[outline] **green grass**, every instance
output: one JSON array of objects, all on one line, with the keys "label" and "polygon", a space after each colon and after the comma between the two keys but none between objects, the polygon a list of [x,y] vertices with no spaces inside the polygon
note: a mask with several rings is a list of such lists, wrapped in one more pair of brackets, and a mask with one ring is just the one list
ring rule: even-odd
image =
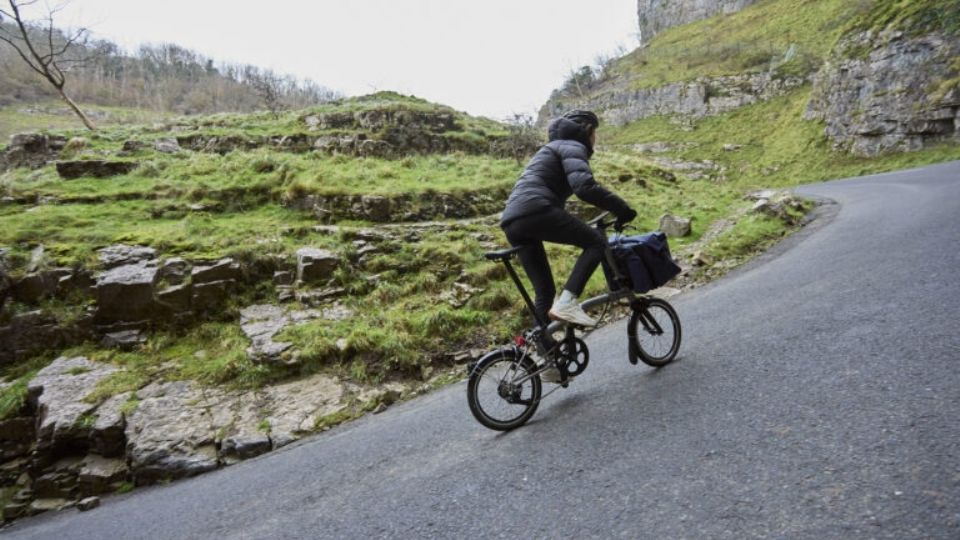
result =
[{"label": "green grass", "polygon": [[31,371],[12,381],[11,385],[0,389],[0,420],[15,416],[22,408],[26,402],[28,393],[27,388],[29,381],[36,375],[36,371]]},{"label": "green grass", "polygon": [[[761,188],[786,187],[830,179],[871,174],[960,158],[960,146],[947,144],[917,152],[889,154],[873,158],[859,157],[835,150],[823,133],[823,123],[802,120],[802,114],[809,99],[810,87],[803,87],[788,94],[768,101],[740,108],[732,112],[696,121],[693,131],[685,131],[665,117],[650,117],[621,128],[607,127],[603,141],[612,144],[629,144],[654,141],[665,141],[695,143],[695,147],[674,153],[680,157],[690,159],[711,159],[728,167],[728,189],[741,193]],[[722,151],[723,144],[740,144],[742,148],[732,152]]]},{"label": "green grass", "polygon": [[[70,130],[79,136],[89,137],[93,134],[86,130],[78,117],[63,104],[57,101],[52,101],[28,105],[17,105],[0,108],[0,149],[7,145],[11,136],[15,134],[29,132],[46,132]],[[80,104],[82,111],[95,113],[94,123],[99,127],[110,128],[135,124],[149,124],[162,121],[170,117],[169,114],[138,109]],[[39,112],[24,112],[24,109],[33,109]]]},{"label": "green grass", "polygon": [[[610,67],[613,77],[628,77],[635,88],[648,88],[699,77],[711,77],[765,71],[774,66],[782,74],[803,75],[815,70],[827,56],[846,27],[846,22],[866,11],[866,3],[847,0],[806,0],[792,1],[764,0],[735,13],[719,16],[668,29],[655,36],[646,47],[638,49],[618,60]],[[785,55],[792,46],[794,57],[784,63]]]},{"label": "green grass", "polygon": [[853,31],[893,29],[904,31],[910,35],[918,35],[933,32],[943,32],[954,34],[960,33],[960,0],[874,0],[872,9],[851,21],[849,30]]},{"label": "green grass", "polygon": [[[156,203],[145,201],[122,201],[105,204],[45,205],[30,211],[15,207],[0,214],[0,245],[12,247],[8,259],[15,271],[26,263],[33,245],[43,244],[47,252],[57,264],[65,266],[96,266],[96,250],[117,243],[152,246],[165,256],[181,256],[198,259],[232,256],[247,258],[275,253],[291,253],[303,240],[289,236],[285,232],[299,227],[306,228],[317,222],[307,214],[291,211],[275,205],[267,205],[243,211],[217,214],[201,212],[184,212],[178,209],[163,212],[157,218]],[[326,242],[322,237],[317,242]]]}]

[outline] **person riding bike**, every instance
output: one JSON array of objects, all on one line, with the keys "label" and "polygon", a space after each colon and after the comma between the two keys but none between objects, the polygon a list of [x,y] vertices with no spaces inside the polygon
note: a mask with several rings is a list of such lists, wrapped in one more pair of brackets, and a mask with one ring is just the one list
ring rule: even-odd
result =
[{"label": "person riding bike", "polygon": [[[577,301],[588,280],[602,260],[607,241],[603,234],[564,210],[566,201],[573,194],[584,201],[614,214],[617,218],[617,229],[638,215],[624,200],[597,183],[588,164],[593,153],[599,119],[592,111],[574,110],[552,120],[548,126],[549,142],[540,148],[527,165],[509,196],[500,224],[511,246],[526,246],[518,254],[521,263],[535,290],[535,308],[539,321],[560,320],[588,327],[596,326],[597,322],[583,311]],[[556,291],[552,273],[543,242],[573,245],[583,249],[559,297],[555,299]],[[552,338],[545,336],[549,343],[552,348]]]}]

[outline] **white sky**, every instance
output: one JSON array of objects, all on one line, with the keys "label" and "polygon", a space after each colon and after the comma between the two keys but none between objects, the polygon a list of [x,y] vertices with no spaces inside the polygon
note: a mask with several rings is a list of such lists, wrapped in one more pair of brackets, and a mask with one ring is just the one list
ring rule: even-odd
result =
[{"label": "white sky", "polygon": [[611,53],[618,44],[633,50],[637,31],[636,0],[259,0],[73,0],[58,17],[58,26],[87,26],[97,38],[112,40],[129,51],[144,43],[175,43],[218,61],[251,64],[314,81],[350,96],[386,89],[411,94],[474,114],[501,119],[513,113],[534,113],[575,67],[593,63],[598,53]]}]

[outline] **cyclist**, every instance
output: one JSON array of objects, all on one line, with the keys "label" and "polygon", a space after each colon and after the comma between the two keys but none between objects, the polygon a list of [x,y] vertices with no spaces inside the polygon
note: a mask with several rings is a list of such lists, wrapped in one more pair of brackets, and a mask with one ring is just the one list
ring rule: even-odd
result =
[{"label": "cyclist", "polygon": [[[582,200],[616,215],[618,228],[638,215],[625,201],[596,182],[588,162],[593,153],[599,119],[592,111],[574,110],[552,120],[548,126],[549,142],[540,148],[527,165],[509,196],[500,224],[511,246],[527,246],[517,254],[535,290],[535,308],[540,321],[561,320],[589,327],[596,326],[597,322],[583,311],[577,300],[589,278],[602,260],[607,241],[604,235],[565,210],[565,202],[573,193]],[[573,245],[583,249],[559,297],[555,299],[556,289],[543,242]],[[545,335],[547,348],[553,348],[553,339]]]}]

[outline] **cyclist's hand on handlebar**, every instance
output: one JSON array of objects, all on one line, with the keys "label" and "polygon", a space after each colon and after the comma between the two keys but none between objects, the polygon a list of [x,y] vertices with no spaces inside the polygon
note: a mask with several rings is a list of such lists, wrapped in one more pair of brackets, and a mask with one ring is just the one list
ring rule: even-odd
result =
[{"label": "cyclist's hand on handlebar", "polygon": [[628,211],[618,216],[615,225],[615,229],[618,231],[622,231],[625,225],[637,217],[637,213],[635,210],[628,208]]}]

